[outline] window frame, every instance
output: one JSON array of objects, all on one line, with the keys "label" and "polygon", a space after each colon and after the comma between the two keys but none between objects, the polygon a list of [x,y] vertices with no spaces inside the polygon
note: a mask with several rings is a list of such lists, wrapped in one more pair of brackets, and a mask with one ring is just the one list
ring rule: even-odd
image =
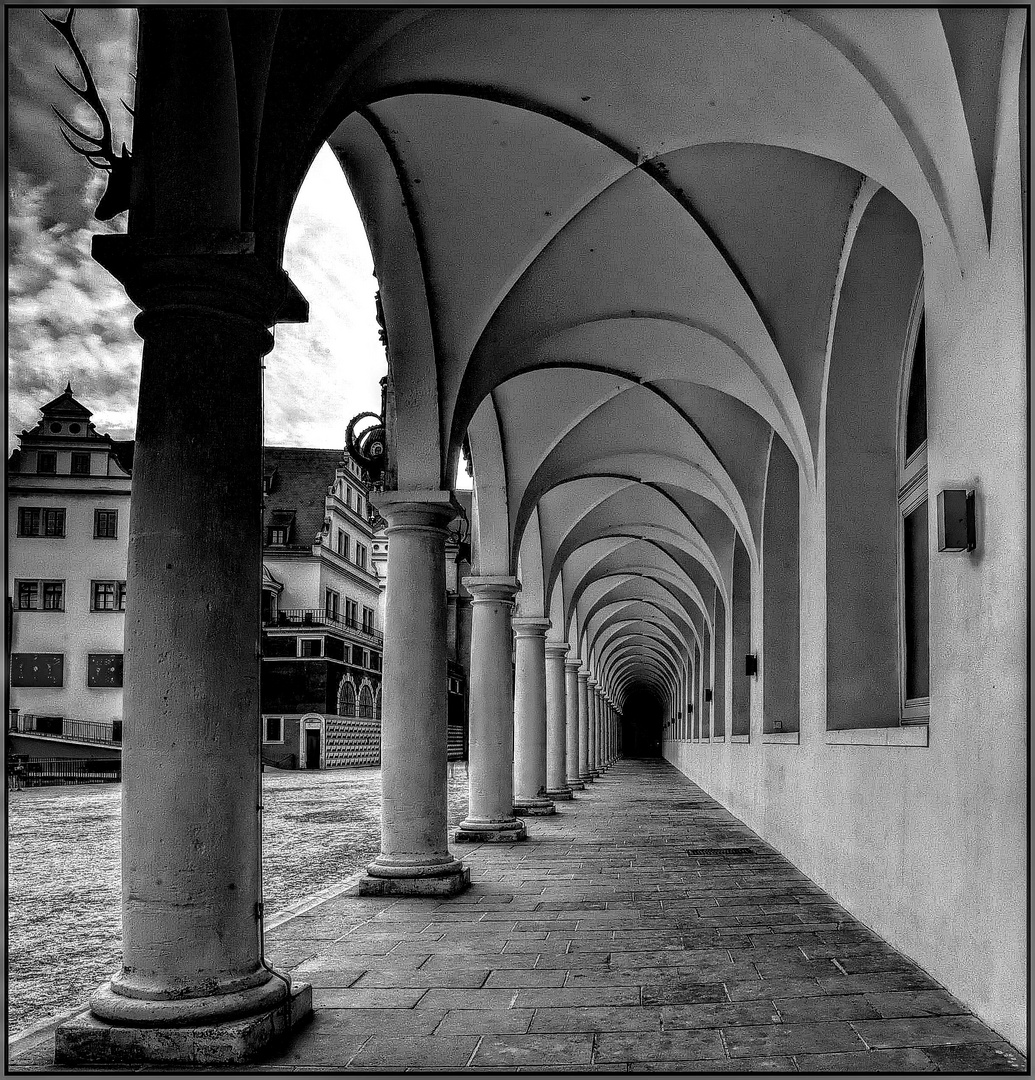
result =
[{"label": "window frame", "polygon": [[[283,744],[285,740],[284,735],[284,716],[265,716],[263,719],[263,744]],[[271,721],[276,721],[278,725],[279,738],[270,738],[270,726]]]},{"label": "window frame", "polygon": [[[924,283],[922,274],[910,315],[909,329],[906,336],[899,393],[897,458],[899,486],[897,495],[898,515],[897,557],[899,702],[900,724],[904,726],[928,724],[930,719],[930,695],[918,698],[907,698],[907,634],[905,585],[906,577],[906,518],[927,501],[930,516],[928,462],[928,440],[924,441],[910,456],[906,457],[907,416],[910,388],[921,326],[925,328],[925,347],[924,362],[927,362],[924,291]],[[928,577],[928,609],[930,604],[930,590]],[[930,690],[930,665],[928,661],[928,681]],[[930,530],[928,536],[928,551],[930,556]]]},{"label": "window frame", "polygon": [[[37,475],[57,475],[57,470],[58,456],[56,451],[50,451],[38,450],[36,460],[36,469]],[[45,461],[54,467],[44,469],[41,464]]]},{"label": "window frame", "polygon": [[[91,476],[92,455],[89,452],[83,451],[72,451],[70,455],[70,476]],[[77,470],[77,464],[82,465],[85,461],[85,470]]]},{"label": "window frame", "polygon": [[367,569],[367,560],[369,553],[366,545],[356,541],[354,545],[355,556],[353,560],[357,566],[365,570]]},{"label": "window frame", "polygon": [[[18,506],[18,518],[17,537],[24,538],[61,539],[66,538],[66,530],[67,520],[65,507],[23,506]],[[26,520],[32,515],[36,515],[35,526],[26,531]],[[60,531],[49,531],[50,525],[49,515],[54,515],[55,529],[59,527]]]},{"label": "window frame", "polygon": [[[308,636],[304,637],[300,636],[297,640],[298,644],[297,649],[297,658],[304,659],[324,659],[323,638]],[[303,647],[305,645],[315,646],[316,652],[305,653]]]},{"label": "window frame", "polygon": [[[66,609],[65,604],[67,592],[66,579],[16,579],[14,593],[14,611],[31,611],[45,613],[63,613]],[[46,599],[47,587],[60,587],[60,602],[58,606],[46,606]],[[31,586],[35,590],[33,604],[22,605],[22,590]]]},{"label": "window frame", "polygon": [[[126,596],[126,582],[113,579],[95,579],[91,581],[90,592],[90,613],[112,614],[125,612]],[[114,607],[97,606],[98,588],[104,586],[114,586]]]},{"label": "window frame", "polygon": [[[118,539],[118,509],[102,508],[95,508],[94,513],[94,538],[99,539]],[[102,519],[106,519],[109,514],[111,516],[113,532],[100,532],[100,523]]]},{"label": "window frame", "polygon": [[329,587],[325,587],[324,608],[325,616],[335,622],[339,621],[341,616],[341,593]]}]

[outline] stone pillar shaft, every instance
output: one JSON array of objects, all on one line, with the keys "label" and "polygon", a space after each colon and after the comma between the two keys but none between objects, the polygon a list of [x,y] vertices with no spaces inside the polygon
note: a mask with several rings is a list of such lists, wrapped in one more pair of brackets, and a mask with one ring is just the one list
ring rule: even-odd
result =
[{"label": "stone pillar shaft", "polygon": [[565,696],[566,716],[566,784],[573,791],[584,790],[584,783],[579,774],[579,691],[578,672],[580,665],[579,660],[566,660],[564,664],[566,692]]},{"label": "stone pillar shaft", "polygon": [[546,795],[555,800],[567,800],[572,798],[571,790],[566,783],[566,696],[565,657],[569,650],[568,642],[547,641],[546,646],[547,690],[547,736]]},{"label": "stone pillar shaft", "polygon": [[385,607],[382,733],[382,849],[359,886],[362,894],[393,895],[452,895],[469,885],[469,871],[449,853],[447,837],[447,674],[445,556],[446,527],[457,508],[447,491],[385,492],[372,500],[388,523],[390,558]]},{"label": "stone pillar shaft", "polygon": [[555,813],[555,805],[546,796],[546,693],[545,634],[551,623],[546,618],[525,618],[513,619],[515,639],[515,699],[514,812],[537,815]]},{"label": "stone pillar shaft", "polygon": [[577,673],[578,685],[578,713],[579,735],[578,756],[579,778],[584,782],[591,782],[593,778],[589,763],[589,672],[581,670]]},{"label": "stone pillar shaft", "polygon": [[526,839],[525,825],[513,814],[514,688],[511,660],[513,603],[519,586],[515,578],[507,576],[472,576],[464,579],[463,584],[472,594],[469,767],[469,811],[454,837],[457,842],[512,842]]}]

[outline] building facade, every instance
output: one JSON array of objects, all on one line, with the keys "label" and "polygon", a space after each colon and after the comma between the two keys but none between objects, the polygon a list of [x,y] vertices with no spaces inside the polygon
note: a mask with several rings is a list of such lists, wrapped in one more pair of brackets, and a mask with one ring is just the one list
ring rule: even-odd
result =
[{"label": "building facade", "polygon": [[8,460],[8,496],[7,651],[9,658],[9,704],[16,729],[66,736],[89,732],[96,726],[117,733],[122,721],[123,647],[131,477],[133,445],[97,432],[88,408],[75,399],[70,383],[60,396],[42,407],[38,425],[19,436],[20,445]]}]

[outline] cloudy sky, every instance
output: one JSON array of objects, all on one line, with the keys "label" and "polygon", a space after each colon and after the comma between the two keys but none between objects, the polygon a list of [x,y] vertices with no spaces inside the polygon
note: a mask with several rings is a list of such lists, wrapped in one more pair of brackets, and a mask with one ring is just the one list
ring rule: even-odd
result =
[{"label": "cloudy sky", "polygon": [[[56,64],[71,78],[76,66],[66,45],[35,8],[8,9],[9,299],[8,406],[8,452],[17,444],[17,433],[36,424],[39,406],[59,394],[70,379],[77,398],[92,410],[99,430],[120,438],[132,437],[135,420],[141,344],[131,325],[136,311],[114,279],[88,256],[91,235],[100,231],[125,231],[125,214],[104,226],[91,216],[103,186],[100,177],[75,157],[60,137],[51,103],[91,131],[97,127],[53,71]],[[387,370],[375,319],[373,265],[358,213],[341,169],[326,147],[315,161],[296,201],[287,239],[284,267],[311,305],[308,324],[277,326],[275,349],[265,360],[265,440],[275,446],[343,447],[348,419],[360,411],[380,409],[379,379]],[[115,126],[116,142],[132,142],[128,118],[119,98],[132,102],[132,71],[136,29],[135,10],[89,8],[77,12],[75,27]],[[47,9],[62,17],[67,9]]]}]

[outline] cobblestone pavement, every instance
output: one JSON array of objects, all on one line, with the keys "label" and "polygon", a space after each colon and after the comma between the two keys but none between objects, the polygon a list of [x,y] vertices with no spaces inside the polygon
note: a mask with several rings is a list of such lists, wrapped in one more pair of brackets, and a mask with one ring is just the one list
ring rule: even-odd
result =
[{"label": "cobblestone pavement", "polygon": [[661,761],[621,761],[551,818],[529,818],[529,843],[456,847],[472,870],[472,889],[450,900],[361,898],[353,891],[328,900],[267,934],[269,959],[314,985],[314,1016],[275,1056],[256,1068],[267,1071],[724,1072],[981,1073],[1026,1070],[1026,1059],[974,1017],[929,976],[851,917],[817,886],[676,770]]}]

